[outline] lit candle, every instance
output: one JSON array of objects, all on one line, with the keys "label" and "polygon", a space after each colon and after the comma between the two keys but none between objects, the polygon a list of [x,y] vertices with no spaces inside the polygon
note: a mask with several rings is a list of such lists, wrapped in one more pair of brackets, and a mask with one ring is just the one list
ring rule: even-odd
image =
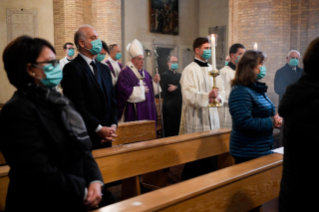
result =
[{"label": "lit candle", "polygon": [[256,41],[254,45],[254,50],[258,50],[258,45]]},{"label": "lit candle", "polygon": [[212,62],[213,70],[216,70],[216,58],[215,43],[215,37],[213,33],[211,37],[212,48],[212,52],[211,56],[212,58]]}]

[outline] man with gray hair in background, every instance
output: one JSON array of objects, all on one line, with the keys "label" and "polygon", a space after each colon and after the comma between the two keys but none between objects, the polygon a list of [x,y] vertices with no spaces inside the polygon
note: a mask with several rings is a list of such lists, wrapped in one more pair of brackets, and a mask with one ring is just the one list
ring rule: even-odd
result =
[{"label": "man with gray hair in background", "polygon": [[109,56],[110,56],[106,62],[108,65],[112,73],[113,77],[113,85],[114,87],[117,82],[117,80],[120,72],[123,68],[123,65],[119,62],[119,58],[120,60],[122,56],[121,53],[119,46],[116,44],[112,44],[110,45],[109,46],[109,52],[110,50]]},{"label": "man with gray hair in background", "polygon": [[278,101],[279,104],[283,96],[286,91],[286,89],[289,85],[294,83],[298,81],[302,74],[303,70],[298,66],[300,59],[300,54],[299,52],[295,50],[291,50],[288,54],[286,58],[286,65],[278,70],[276,72],[274,80],[274,87],[275,91],[279,97],[279,103]]}]

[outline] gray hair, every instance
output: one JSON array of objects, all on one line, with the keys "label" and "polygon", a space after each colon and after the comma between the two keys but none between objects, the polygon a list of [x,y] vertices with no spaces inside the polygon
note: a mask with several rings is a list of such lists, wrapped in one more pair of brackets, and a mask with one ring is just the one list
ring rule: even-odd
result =
[{"label": "gray hair", "polygon": [[292,52],[296,52],[299,56],[299,60],[300,58],[300,52],[296,50],[290,50],[292,51],[288,52],[287,57],[289,57]]},{"label": "gray hair", "polygon": [[168,64],[171,60],[171,57],[176,57],[177,59],[177,56],[173,55],[169,55],[167,58],[167,62]]},{"label": "gray hair", "polygon": [[74,42],[78,51],[80,48],[79,41],[80,39],[84,40],[86,39],[86,35],[84,31],[83,33],[83,30],[80,29],[88,27],[94,29],[93,26],[89,25],[81,25],[76,31],[74,35]]},{"label": "gray hair", "polygon": [[116,45],[117,46],[119,45],[117,44],[113,44],[109,45],[109,51],[112,51]]}]

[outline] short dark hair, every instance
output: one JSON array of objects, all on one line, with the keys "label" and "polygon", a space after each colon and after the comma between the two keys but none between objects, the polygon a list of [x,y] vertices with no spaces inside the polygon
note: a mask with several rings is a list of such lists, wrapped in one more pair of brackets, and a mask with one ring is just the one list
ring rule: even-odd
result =
[{"label": "short dark hair", "polygon": [[255,82],[257,79],[257,77],[254,71],[254,69],[259,65],[257,64],[263,63],[266,59],[267,56],[262,52],[261,51],[247,50],[241,57],[238,63],[236,70],[234,79],[231,82],[231,86],[240,85],[248,85]]},{"label": "short dark hair", "polygon": [[319,74],[317,68],[318,64],[319,46],[319,37],[318,37],[312,41],[309,45],[303,57],[304,70],[305,72],[306,73],[313,76],[318,76]]},{"label": "short dark hair", "polygon": [[39,38],[32,38],[28,36],[24,35],[17,38],[8,44],[5,49],[3,53],[3,58],[4,68],[7,74],[9,80],[11,84],[17,88],[24,84],[33,82],[33,78],[27,73],[27,66],[30,62],[32,64],[36,62],[37,59],[41,53],[44,47],[48,47],[56,54],[54,47],[47,41],[43,39]]},{"label": "short dark hair", "polygon": [[199,37],[195,39],[193,43],[193,52],[194,50],[194,53],[196,48],[200,48],[203,44],[208,43],[209,43],[209,42],[208,38],[203,37]]},{"label": "short dark hair", "polygon": [[101,41],[102,43],[102,48],[107,51],[108,55],[109,53],[109,49],[106,43],[107,42]]},{"label": "short dark hair", "polygon": [[70,42],[68,42],[63,45],[63,49],[67,49],[67,45],[71,45],[74,46],[74,44]]},{"label": "short dark hair", "polygon": [[112,44],[110,45],[109,46],[109,51],[112,51],[115,46],[119,46],[116,44]]},{"label": "short dark hair", "polygon": [[237,43],[235,44],[233,44],[229,49],[229,55],[230,57],[231,53],[236,54],[237,53],[239,48],[241,48],[245,49],[245,46],[241,44]]}]

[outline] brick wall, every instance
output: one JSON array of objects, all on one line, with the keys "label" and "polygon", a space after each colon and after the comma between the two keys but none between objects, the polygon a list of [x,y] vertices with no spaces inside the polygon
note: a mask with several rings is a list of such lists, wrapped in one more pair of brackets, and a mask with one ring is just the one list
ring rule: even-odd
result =
[{"label": "brick wall", "polygon": [[57,53],[57,58],[63,58],[64,56],[63,45],[67,42],[74,42],[74,33],[79,26],[85,24],[90,24],[96,29],[99,34],[101,40],[104,40],[107,44],[116,43],[121,45],[121,0],[53,0],[54,8],[54,32],[55,46]]},{"label": "brick wall", "polygon": [[265,65],[267,66],[267,76],[262,80],[268,84],[268,95],[277,107],[278,104],[278,97],[274,91],[274,80],[275,72],[285,64],[285,59],[287,54],[292,48],[300,51],[302,55],[311,41],[319,35],[319,0],[265,0],[261,1],[249,0],[229,0],[229,45],[238,42],[243,43],[247,49],[253,49],[253,42],[258,42],[259,50],[264,51],[268,57]]}]

